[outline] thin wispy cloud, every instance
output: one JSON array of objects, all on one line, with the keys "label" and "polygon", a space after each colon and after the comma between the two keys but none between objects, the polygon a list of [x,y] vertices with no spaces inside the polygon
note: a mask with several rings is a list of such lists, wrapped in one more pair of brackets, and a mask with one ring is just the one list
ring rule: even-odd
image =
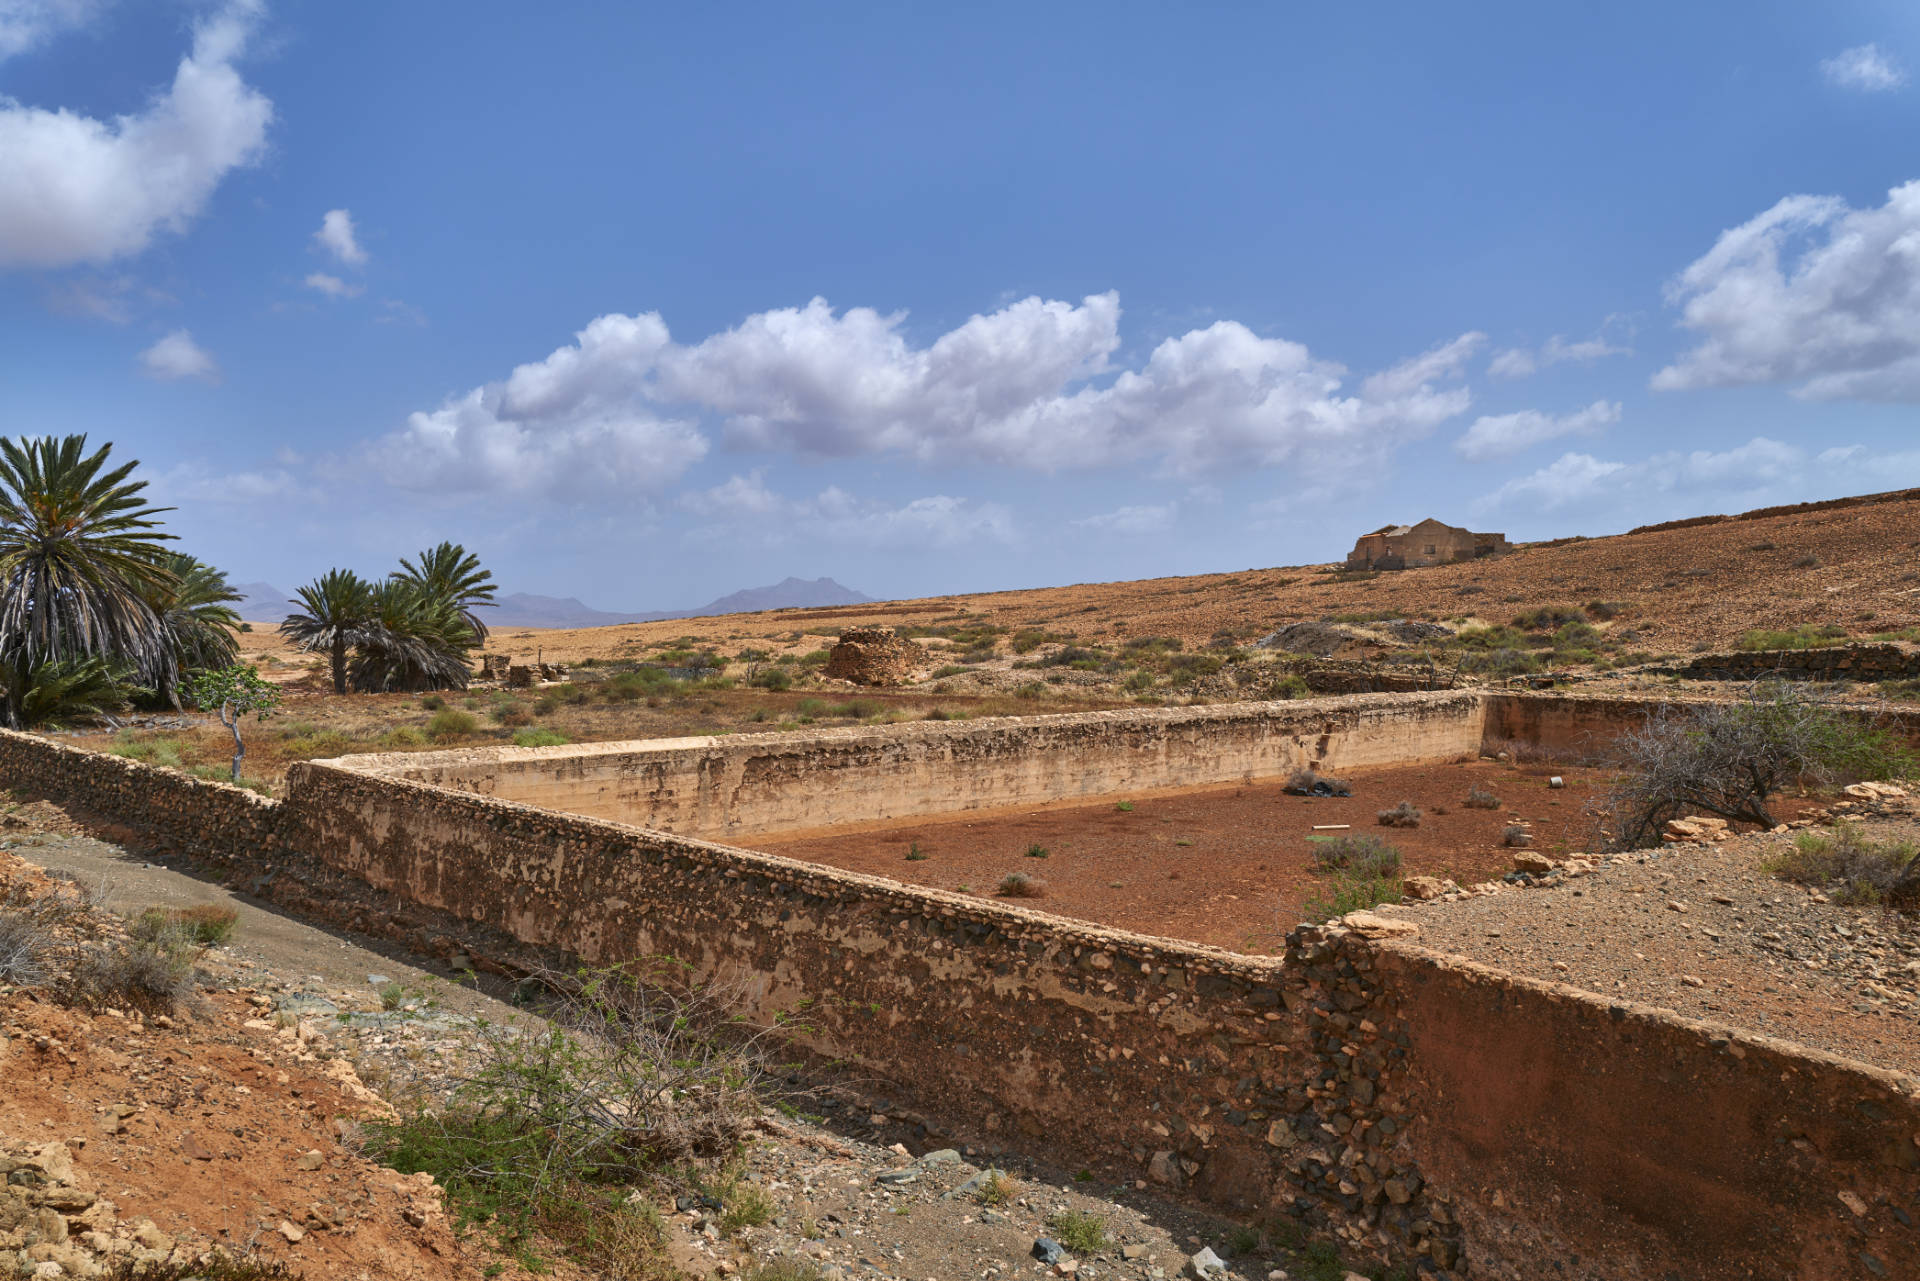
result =
[{"label": "thin wispy cloud", "polygon": [[1870,93],[1891,91],[1901,87],[1907,82],[1907,75],[1903,67],[1872,42],[1848,49],[1820,63],[1821,73],[1829,83],[1842,88]]}]

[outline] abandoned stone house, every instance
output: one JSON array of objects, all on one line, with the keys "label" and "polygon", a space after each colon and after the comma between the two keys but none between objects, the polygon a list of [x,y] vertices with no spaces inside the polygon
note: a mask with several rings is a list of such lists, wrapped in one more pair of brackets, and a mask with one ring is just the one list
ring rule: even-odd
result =
[{"label": "abandoned stone house", "polygon": [[1416,524],[1388,526],[1361,536],[1346,560],[1346,568],[1364,570],[1402,569],[1465,561],[1509,550],[1511,546],[1502,533],[1480,533],[1448,525],[1430,517]]}]

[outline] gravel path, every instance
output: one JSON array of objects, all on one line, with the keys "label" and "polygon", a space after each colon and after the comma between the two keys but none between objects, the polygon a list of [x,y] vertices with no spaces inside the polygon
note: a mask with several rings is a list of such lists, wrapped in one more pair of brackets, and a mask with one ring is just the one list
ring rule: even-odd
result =
[{"label": "gravel path", "polygon": [[[1678,845],[1618,857],[1585,876],[1554,876],[1557,883],[1393,909],[1419,924],[1422,944],[1524,975],[1625,998],[1898,1070],[1920,1073],[1920,921],[1891,912],[1842,906],[1760,870],[1764,858],[1791,846],[1791,835],[1758,834],[1711,845]],[[1869,821],[1865,830],[1876,838],[1920,836],[1920,823],[1909,817]]]}]

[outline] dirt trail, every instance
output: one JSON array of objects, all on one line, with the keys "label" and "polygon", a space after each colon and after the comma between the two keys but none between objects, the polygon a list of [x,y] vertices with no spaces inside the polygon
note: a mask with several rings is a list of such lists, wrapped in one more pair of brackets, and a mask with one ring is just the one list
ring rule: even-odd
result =
[{"label": "dirt trail", "polygon": [[438,967],[385,941],[324,929],[287,916],[258,900],[145,854],[75,832],[42,831],[0,842],[1,847],[51,871],[71,874],[101,889],[106,909],[128,915],[150,906],[179,907],[212,903],[234,909],[240,918],[229,950],[238,961],[272,972],[290,985],[312,989],[377,989],[373,976],[419,991],[433,991],[441,1008],[455,1015],[497,1018],[512,1008],[453,969]]}]

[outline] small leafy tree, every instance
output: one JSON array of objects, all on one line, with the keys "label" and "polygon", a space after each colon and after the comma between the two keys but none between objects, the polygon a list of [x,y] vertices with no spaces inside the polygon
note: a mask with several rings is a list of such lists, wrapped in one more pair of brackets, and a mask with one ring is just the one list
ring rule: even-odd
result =
[{"label": "small leafy tree", "polygon": [[256,667],[235,664],[226,667],[198,672],[189,677],[184,685],[189,695],[201,709],[216,710],[222,724],[232,733],[236,751],[232,758],[232,779],[240,781],[245,750],[240,731],[240,721],[249,713],[264,722],[280,703],[281,692],[279,688],[261,678]]}]

